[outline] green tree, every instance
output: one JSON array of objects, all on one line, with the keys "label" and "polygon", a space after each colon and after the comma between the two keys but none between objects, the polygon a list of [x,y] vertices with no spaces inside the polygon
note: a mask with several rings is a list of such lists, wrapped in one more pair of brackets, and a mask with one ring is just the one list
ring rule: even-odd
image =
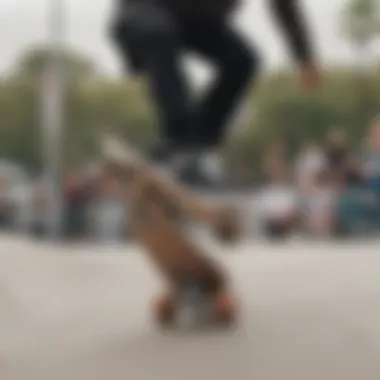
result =
[{"label": "green tree", "polygon": [[375,37],[379,35],[380,31],[380,8],[377,0],[349,0],[347,3],[344,15],[345,31],[350,39],[357,44],[367,44]]},{"label": "green tree", "polygon": [[[295,73],[288,71],[269,74],[248,98],[255,110],[254,117],[247,122],[247,131],[242,136],[236,136],[224,149],[231,165],[231,171],[242,164],[253,172],[257,169],[262,157],[268,146],[274,140],[281,139],[288,143],[291,151],[295,151],[305,139],[323,140],[328,129],[333,125],[344,126],[354,146],[359,144],[369,120],[379,111],[380,87],[380,69],[369,72],[368,77],[370,85],[362,95],[359,103],[355,84],[357,79],[353,70],[340,68],[331,68],[325,74],[325,86],[313,93],[304,93],[298,87]],[[113,131],[132,141],[140,147],[145,148],[150,145],[158,132],[158,118],[144,81],[133,81],[126,79],[102,77],[96,74],[96,67],[84,65],[71,66],[76,73],[68,83],[65,107],[65,125],[67,129],[65,134],[67,161],[69,165],[78,165],[97,155],[97,145],[104,134]],[[40,104],[41,100],[40,87],[35,85],[34,80],[39,76],[41,65],[24,64],[35,60],[22,60],[16,63],[12,76],[0,80],[0,158],[8,158],[21,163],[33,170],[39,169],[42,161],[42,134],[40,122]],[[91,62],[83,56],[79,62]],[[28,52],[25,56],[39,56]],[[79,75],[84,66],[88,67]],[[74,57],[81,56],[74,52]]]},{"label": "green tree", "polygon": [[98,153],[98,143],[105,134],[113,132],[131,141],[141,148],[145,148],[151,144],[157,133],[157,119],[147,96],[143,83],[102,78],[98,78],[79,86],[73,87],[68,95],[66,124],[68,129],[67,134],[67,139],[70,143],[68,149],[68,157],[72,160],[81,160]]},{"label": "green tree", "polygon": [[[16,63],[12,75],[13,78],[19,80],[23,79],[32,80],[39,80],[45,73],[51,59],[51,55],[48,47],[42,46],[34,46],[21,54]],[[65,79],[70,82],[74,81],[82,81],[92,77],[96,74],[96,69],[94,63],[86,57],[72,50],[65,50],[60,57],[65,74]]]},{"label": "green tree", "polygon": [[370,113],[372,113],[373,102],[379,106],[378,101],[374,100],[373,95],[377,90],[372,76],[376,74],[375,63],[371,54],[371,45],[380,37],[380,6],[377,0],[349,0],[343,14],[343,23],[345,35],[351,44],[353,48],[355,59],[356,70],[353,74],[356,78],[353,84],[352,92],[355,94],[356,99],[353,108],[354,112],[352,116],[351,123],[358,125],[364,120],[368,118]]},{"label": "green tree", "polygon": [[356,58],[359,59],[366,59],[368,56],[368,49],[372,42],[380,36],[380,7],[377,0],[349,0],[343,14],[343,30],[345,35],[353,46]]},{"label": "green tree", "polygon": [[[13,69],[7,78],[2,78],[0,109],[1,140],[5,143],[0,150],[1,155],[15,160],[16,158],[29,168],[35,170],[41,168],[43,158],[42,113],[42,107],[43,85],[50,85],[50,80],[48,75],[48,68],[50,67],[51,57],[49,50],[43,46],[33,47],[22,53],[14,65]],[[62,53],[62,66],[67,94],[65,105],[70,103],[70,96],[79,85],[95,77],[96,71],[95,65],[86,57],[74,51],[67,50]]]},{"label": "green tree", "polygon": [[38,108],[36,92],[34,87],[26,84],[20,84],[8,83],[0,86],[0,156],[22,164],[33,170],[37,169],[41,160],[39,152],[41,148],[40,142],[41,140],[39,131]]},{"label": "green tree", "polygon": [[367,126],[369,122],[378,111],[378,102],[380,90],[380,77],[375,73],[370,73],[370,80],[373,85],[368,90],[360,103],[357,102],[357,95],[354,90],[356,78],[351,70],[338,68],[328,70],[325,74],[325,85],[315,92],[305,93],[298,86],[295,73],[283,71],[278,73],[271,73],[264,79],[259,87],[251,97],[252,105],[256,110],[255,117],[251,122],[245,135],[236,140],[230,148],[229,157],[232,162],[244,163],[250,166],[253,172],[260,169],[261,158],[273,141],[280,140],[284,141],[289,149],[291,155],[295,153],[305,140],[312,140],[323,143],[327,133],[332,127],[339,126],[345,128],[353,147],[357,147],[361,142]]}]

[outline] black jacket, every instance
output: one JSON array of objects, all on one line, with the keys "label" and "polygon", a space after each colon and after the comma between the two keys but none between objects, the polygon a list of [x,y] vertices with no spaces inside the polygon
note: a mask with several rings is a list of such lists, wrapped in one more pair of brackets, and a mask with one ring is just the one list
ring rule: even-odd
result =
[{"label": "black jacket", "polygon": [[[312,51],[305,20],[303,15],[299,8],[299,0],[267,0],[271,9],[273,14],[290,44],[294,56],[300,63],[312,59]],[[118,0],[121,8],[125,10],[130,4],[147,3],[152,3],[161,6],[181,18],[195,19],[224,19],[237,8],[241,0]]]}]

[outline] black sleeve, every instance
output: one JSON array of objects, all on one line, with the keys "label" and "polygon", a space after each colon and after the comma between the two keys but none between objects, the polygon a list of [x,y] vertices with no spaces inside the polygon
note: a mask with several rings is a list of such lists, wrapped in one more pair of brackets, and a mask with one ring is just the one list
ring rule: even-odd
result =
[{"label": "black sleeve", "polygon": [[298,3],[299,0],[269,0],[271,5],[272,11],[281,27],[288,40],[294,56],[300,63],[305,62],[313,58],[312,50],[305,19],[299,8]]}]

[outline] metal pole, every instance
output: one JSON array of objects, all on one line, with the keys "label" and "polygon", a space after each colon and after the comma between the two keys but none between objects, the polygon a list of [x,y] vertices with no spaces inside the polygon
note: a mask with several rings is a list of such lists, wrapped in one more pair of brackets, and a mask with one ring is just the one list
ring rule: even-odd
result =
[{"label": "metal pole", "polygon": [[49,4],[48,21],[48,35],[49,57],[44,79],[42,116],[43,118],[43,135],[45,147],[45,175],[49,197],[49,202],[47,220],[47,226],[52,240],[59,240],[62,235],[63,209],[62,189],[63,165],[63,133],[64,125],[63,120],[64,114],[63,109],[64,95],[64,69],[62,59],[64,48],[65,21],[64,0],[50,0]]}]

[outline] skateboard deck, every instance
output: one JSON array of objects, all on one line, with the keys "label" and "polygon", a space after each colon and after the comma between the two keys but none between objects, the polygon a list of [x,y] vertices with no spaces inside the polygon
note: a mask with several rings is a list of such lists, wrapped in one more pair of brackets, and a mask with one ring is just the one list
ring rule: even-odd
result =
[{"label": "skateboard deck", "polygon": [[103,141],[102,150],[114,172],[119,171],[118,175],[121,178],[135,176],[144,181],[149,183],[150,195],[156,198],[179,219],[183,218],[195,220],[199,222],[203,222],[206,226],[210,227],[216,237],[220,240],[227,243],[232,243],[238,240],[242,231],[239,221],[240,219],[236,209],[230,205],[225,205],[225,203],[213,203],[184,189],[180,184],[173,180],[169,174],[151,163],[133,147],[126,142],[116,137],[109,137]]},{"label": "skateboard deck", "polygon": [[[178,220],[178,214],[185,214],[181,206],[186,198],[193,199],[181,189],[181,194],[174,199],[180,199],[180,207],[176,202],[168,201],[167,196],[178,190],[161,190],[174,187],[173,182],[165,183],[160,172],[157,171],[134,150],[127,145],[113,139],[112,144],[108,141],[103,153],[106,162],[104,175],[115,176],[123,186],[125,197],[130,207],[129,228],[133,236],[146,250],[154,264],[168,281],[169,289],[154,300],[153,309],[157,321],[162,325],[166,325],[178,322],[179,316],[185,308],[191,310],[194,315],[206,314],[209,321],[231,324],[235,318],[236,313],[234,299],[229,290],[225,274],[221,267],[209,257],[194,243],[184,233]],[[202,207],[197,202],[198,210],[195,215],[207,216],[208,222],[215,223],[216,213],[202,202]],[[201,208],[207,206],[207,211]]]}]

